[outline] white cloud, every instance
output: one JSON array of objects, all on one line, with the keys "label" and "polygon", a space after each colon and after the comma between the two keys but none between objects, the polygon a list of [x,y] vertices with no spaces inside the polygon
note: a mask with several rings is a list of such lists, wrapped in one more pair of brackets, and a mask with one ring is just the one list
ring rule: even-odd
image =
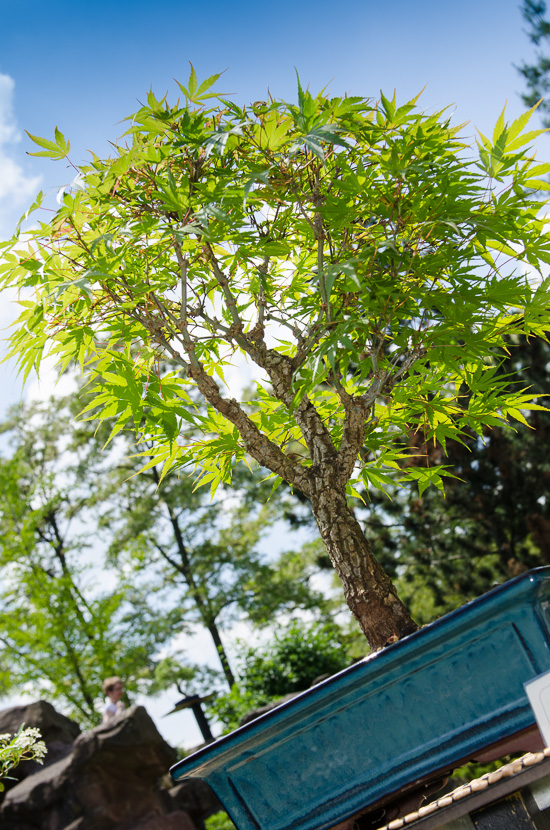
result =
[{"label": "white cloud", "polygon": [[21,138],[13,113],[13,102],[15,86],[14,80],[10,76],[0,73],[0,238],[10,233],[18,218],[21,207],[30,201],[40,186],[41,177],[28,175],[17,159],[17,154],[14,147]]},{"label": "white cloud", "polygon": [[[0,73],[0,241],[10,237],[21,214],[34,198],[41,184],[41,177],[29,175],[20,162],[22,151],[16,146],[21,139],[21,133],[14,117],[13,106],[15,83],[10,76]],[[20,400],[21,391],[20,383],[16,376],[15,365],[13,359],[8,365],[4,364],[0,367],[0,382],[3,392],[0,402],[0,417],[4,416],[5,407]],[[20,312],[15,302],[15,292],[4,291],[0,297],[0,357],[4,357],[7,347],[3,341],[9,334],[8,327],[17,317]]]}]

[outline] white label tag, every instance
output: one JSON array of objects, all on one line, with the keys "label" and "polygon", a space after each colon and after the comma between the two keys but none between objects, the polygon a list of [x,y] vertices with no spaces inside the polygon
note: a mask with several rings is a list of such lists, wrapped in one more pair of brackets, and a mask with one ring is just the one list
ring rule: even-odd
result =
[{"label": "white label tag", "polygon": [[524,687],[530,702],[532,708],[540,731],[546,746],[550,746],[550,671],[549,671],[525,683]]}]

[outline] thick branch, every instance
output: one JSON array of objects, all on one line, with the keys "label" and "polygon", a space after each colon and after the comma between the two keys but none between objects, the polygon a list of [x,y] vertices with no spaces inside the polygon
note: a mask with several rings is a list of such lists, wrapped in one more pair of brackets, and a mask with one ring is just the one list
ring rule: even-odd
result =
[{"label": "thick branch", "polygon": [[[186,326],[182,326],[186,352],[189,356],[189,362],[174,348],[156,322],[135,314],[152,336],[186,372],[196,383],[199,390],[207,402],[228,419],[238,430],[250,455],[261,464],[274,472],[290,484],[295,484],[306,496],[310,489],[306,470],[286,456],[277,445],[263,434],[234,399],[229,400],[223,397],[217,384],[207,373],[195,353],[195,346],[187,330]],[[246,340],[247,350],[259,366],[267,367],[264,357],[269,353],[263,344],[253,345]],[[272,352],[273,357],[282,357],[276,352]],[[293,401],[290,392],[286,400]]]},{"label": "thick branch", "polygon": [[292,363],[295,370],[302,366],[305,361],[308,357],[312,349],[321,339],[327,330],[326,326],[317,321],[307,333],[305,337],[298,339],[297,349],[296,353],[292,359]]},{"label": "thick branch", "polygon": [[361,448],[365,439],[365,424],[369,411],[361,399],[349,395],[338,383],[337,390],[344,408],[344,421],[342,438],[338,452],[338,484],[344,488],[351,476]]},{"label": "thick branch", "polygon": [[216,381],[207,374],[203,367],[199,363],[199,367],[191,366],[188,371],[190,377],[195,381],[200,392],[209,403],[238,429],[247,450],[260,464],[271,470],[290,484],[294,484],[307,496],[310,491],[309,478],[307,471],[284,454],[278,446],[264,435],[247,415],[236,400],[223,398]]},{"label": "thick branch", "polygon": [[213,272],[224,294],[233,325],[237,331],[242,332],[244,328],[243,322],[239,314],[236,300],[229,286],[229,280],[220,268],[211,246],[208,242],[204,244],[208,251]]},{"label": "thick branch", "polygon": [[319,282],[319,286],[323,307],[327,321],[331,319],[330,299],[327,293],[326,286],[326,282],[324,268],[324,238],[325,236],[323,226],[322,217],[320,213],[316,213],[314,220],[315,237],[317,242],[317,269]]},{"label": "thick branch", "polygon": [[[223,291],[232,322],[232,327],[228,329],[214,324],[214,328],[218,328],[230,342],[233,338],[240,347],[254,359],[254,348],[244,333],[244,326],[239,314],[236,300],[229,286],[229,281],[219,266],[210,244],[205,243],[215,277]],[[174,237],[174,247],[179,266],[182,285],[182,296],[180,316],[181,320],[177,327],[182,333],[186,350],[196,359],[193,350],[193,342],[188,330],[186,321],[187,315],[187,262],[184,258],[178,241]],[[199,315],[206,319],[206,315],[201,311]],[[173,319],[168,309],[164,310]],[[209,321],[212,325],[215,321]],[[159,301],[155,298],[157,305]],[[255,337],[258,339],[258,332]]]},{"label": "thick branch", "polygon": [[[261,464],[280,476],[291,485],[295,485],[307,496],[311,489],[311,473],[284,454],[278,446],[263,434],[234,399],[229,400],[223,397],[217,384],[205,371],[195,352],[195,345],[184,323],[178,323],[189,362],[172,346],[158,321],[134,312],[139,321],[150,331],[153,337],[177,362],[196,383],[201,393],[208,402],[237,428],[250,455]],[[232,318],[235,322],[228,333],[258,365],[266,370],[270,378],[276,397],[290,409],[293,402],[292,380],[295,368],[292,360],[265,346],[260,332],[256,333],[254,343],[242,332],[242,322],[238,315],[236,302],[229,288],[227,279],[219,267],[208,243],[216,276],[225,294]],[[308,397],[303,396],[293,413],[304,438],[314,466],[337,462],[337,453],[329,431]],[[171,314],[152,292],[151,296],[162,314],[176,322]],[[176,255],[181,268],[184,259],[178,244],[175,240]]]},{"label": "thick branch", "polygon": [[258,267],[258,271],[260,287],[255,302],[254,300],[257,314],[257,318],[255,326],[248,332],[248,339],[254,342],[264,344],[265,328],[265,313],[267,303],[265,293],[265,277],[268,271],[269,257],[265,256],[262,265]]},{"label": "thick branch", "polygon": [[364,404],[367,408],[370,408],[382,393],[388,379],[388,372],[383,372],[374,378],[368,391],[361,396]]},{"label": "thick branch", "polygon": [[[334,463],[337,459],[337,453],[329,431],[308,396],[304,395],[294,410],[294,417],[301,431],[309,451],[314,466],[329,463]],[[273,350],[266,349],[263,356],[263,366],[269,374],[275,395],[290,411],[294,398],[292,383],[294,367],[291,359]],[[307,491],[302,491],[307,495]]]},{"label": "thick branch", "polygon": [[[419,346],[403,354],[400,354],[394,358],[389,368],[375,377],[368,391],[360,397],[364,406],[369,409],[374,403],[378,397],[392,389],[396,384],[409,370],[414,364],[426,351],[425,347]],[[402,358],[402,362],[396,372],[396,367]]]}]

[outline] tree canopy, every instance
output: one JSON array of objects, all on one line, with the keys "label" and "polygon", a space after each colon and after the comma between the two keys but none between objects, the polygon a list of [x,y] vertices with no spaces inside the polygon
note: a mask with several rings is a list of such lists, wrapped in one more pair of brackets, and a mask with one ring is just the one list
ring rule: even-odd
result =
[{"label": "tree canopy", "polygon": [[[535,161],[530,144],[539,131],[526,131],[530,112],[509,124],[501,113],[491,139],[481,135],[476,147],[463,138],[446,113],[421,112],[415,99],[399,107],[395,99],[314,96],[299,83],[297,105],[271,99],[244,108],[211,91],[218,75],[199,84],[193,71],[174,105],[150,92],[110,159],[93,158],[66,189],[54,217],[3,245],[2,285],[19,288],[23,310],[12,336],[12,350],[25,374],[47,353],[55,355],[62,369],[77,363],[91,383],[87,416],[115,420],[112,435],[130,426],[148,446],[143,470],[162,462],[164,475],[173,467],[195,468],[200,481],[215,486],[230,479],[236,463],[253,460],[309,498],[323,540],[343,585],[347,601],[373,648],[414,630],[414,623],[376,559],[349,505],[360,485],[382,487],[396,480],[441,488],[445,464],[418,465],[409,435],[422,429],[426,441],[462,440],[540,406],[532,394],[497,375],[512,333],[544,337],[550,327],[549,286],[542,269],[550,260],[550,247],[537,195],[550,166]],[[256,394],[242,401],[222,389],[233,366],[256,365]],[[53,140],[32,137],[44,157],[65,160],[71,148],[58,129]],[[31,209],[42,207],[42,194]]]}]

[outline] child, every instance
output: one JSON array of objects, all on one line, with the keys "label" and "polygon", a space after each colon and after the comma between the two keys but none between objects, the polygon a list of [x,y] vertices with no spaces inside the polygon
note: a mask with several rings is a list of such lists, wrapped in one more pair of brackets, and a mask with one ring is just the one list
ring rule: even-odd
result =
[{"label": "child", "polygon": [[106,698],[102,716],[102,722],[107,723],[111,721],[122,712],[126,709],[122,699],[124,692],[124,686],[120,677],[114,676],[104,680],[102,687],[104,694],[106,694]]}]

